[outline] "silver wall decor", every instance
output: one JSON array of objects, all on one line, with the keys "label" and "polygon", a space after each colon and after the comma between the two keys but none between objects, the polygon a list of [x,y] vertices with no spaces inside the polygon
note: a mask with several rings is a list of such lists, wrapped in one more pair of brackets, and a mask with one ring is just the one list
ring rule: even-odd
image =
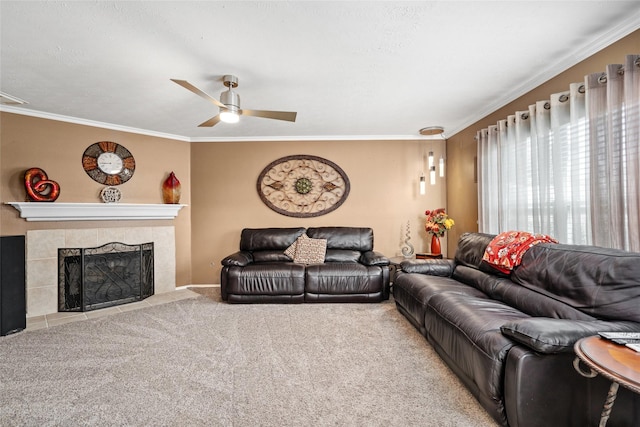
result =
[{"label": "silver wall decor", "polygon": [[266,166],[259,176],[257,183],[258,194],[263,202],[271,209],[283,215],[303,218],[320,216],[328,213],[336,209],[344,203],[350,191],[350,184],[347,176],[343,170],[336,164],[320,157],[308,155],[293,155],[278,159]]}]

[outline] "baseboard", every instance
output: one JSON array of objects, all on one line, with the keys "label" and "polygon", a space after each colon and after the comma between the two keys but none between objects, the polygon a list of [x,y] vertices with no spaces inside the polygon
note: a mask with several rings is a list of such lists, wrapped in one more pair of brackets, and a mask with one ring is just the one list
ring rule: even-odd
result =
[{"label": "baseboard", "polygon": [[174,288],[177,290],[181,290],[191,288],[197,288],[218,287],[222,286],[219,284],[194,284],[190,285],[185,285]]}]

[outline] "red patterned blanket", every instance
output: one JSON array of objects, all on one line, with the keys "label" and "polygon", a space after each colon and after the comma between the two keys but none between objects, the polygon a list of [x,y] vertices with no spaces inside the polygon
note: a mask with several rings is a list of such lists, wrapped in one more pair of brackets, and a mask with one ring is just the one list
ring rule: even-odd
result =
[{"label": "red patterned blanket", "polygon": [[508,275],[515,267],[519,265],[525,252],[531,247],[540,243],[557,243],[559,242],[550,236],[520,231],[507,231],[499,234],[492,240],[485,250],[483,260],[489,264],[494,268]]}]

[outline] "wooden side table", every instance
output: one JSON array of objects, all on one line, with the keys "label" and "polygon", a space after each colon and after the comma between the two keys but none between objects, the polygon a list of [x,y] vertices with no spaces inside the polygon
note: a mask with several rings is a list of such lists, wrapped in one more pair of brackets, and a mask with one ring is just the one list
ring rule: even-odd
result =
[{"label": "wooden side table", "polygon": [[443,255],[440,253],[441,254],[421,253],[416,253],[415,258],[416,259],[443,259]]},{"label": "wooden side table", "polygon": [[[616,344],[598,336],[591,336],[577,341],[573,348],[577,356],[574,362],[574,368],[583,376],[592,378],[599,374],[612,382],[602,411],[599,427],[605,427],[611,413],[617,394],[620,385],[640,395],[640,353],[633,350],[623,345]],[[582,361],[590,370],[585,372],[580,365]]]}]

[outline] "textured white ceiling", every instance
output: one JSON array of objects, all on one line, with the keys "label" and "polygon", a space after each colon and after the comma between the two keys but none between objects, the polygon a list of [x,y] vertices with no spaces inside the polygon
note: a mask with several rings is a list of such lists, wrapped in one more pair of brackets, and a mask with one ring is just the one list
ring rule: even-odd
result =
[{"label": "textured white ceiling", "polygon": [[[37,115],[58,115],[171,135],[188,140],[354,138],[366,136],[378,138],[415,138],[423,126],[442,125],[449,136],[625,35],[640,27],[640,1],[353,1],[244,2],[220,1],[0,1],[1,35],[0,90],[29,102],[23,107],[1,107],[5,111],[25,111]],[[220,78],[225,74],[237,75],[243,108],[299,112],[295,123],[244,116],[234,125],[222,123],[212,128],[197,128],[198,124],[217,114],[217,107],[174,83],[171,78],[186,80],[217,98],[224,87]]]}]

